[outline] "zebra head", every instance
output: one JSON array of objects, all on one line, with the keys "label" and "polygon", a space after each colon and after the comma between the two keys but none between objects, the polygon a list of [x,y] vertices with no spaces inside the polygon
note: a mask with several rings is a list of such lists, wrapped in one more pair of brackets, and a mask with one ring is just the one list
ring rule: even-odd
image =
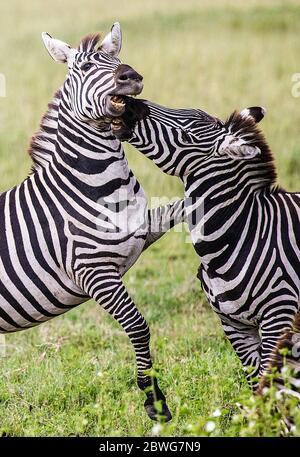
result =
[{"label": "zebra head", "polygon": [[103,119],[122,115],[125,109],[125,104],[120,95],[138,95],[143,89],[142,76],[129,66],[121,63],[118,57],[121,49],[122,39],[120,24],[115,22],[112,27],[110,33],[106,35],[103,41],[99,45],[100,34],[92,34],[83,38],[77,49],[71,48],[67,43],[53,38],[47,33],[42,34],[43,41],[51,57],[58,63],[67,63],[69,70],[65,86],[67,89],[71,108],[78,120],[86,122],[94,122]]},{"label": "zebra head", "polygon": [[258,138],[259,132],[255,125],[264,117],[266,110],[262,107],[251,107],[232,114],[228,120],[224,122],[210,115],[199,109],[173,109],[164,107],[148,101],[124,97],[126,108],[122,116],[112,119],[112,130],[115,136],[122,141],[128,141],[152,160],[165,172],[169,174],[181,175],[188,172],[195,166],[211,157],[228,157],[235,160],[252,159],[261,154]]}]

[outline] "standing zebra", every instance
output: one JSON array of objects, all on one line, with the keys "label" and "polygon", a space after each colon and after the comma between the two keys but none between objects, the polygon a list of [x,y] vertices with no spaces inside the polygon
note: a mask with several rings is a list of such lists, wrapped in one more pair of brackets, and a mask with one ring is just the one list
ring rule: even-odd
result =
[{"label": "standing zebra", "polygon": [[0,195],[0,333],[7,333],[29,328],[63,313],[92,297],[118,321],[129,337],[136,353],[138,386],[148,395],[144,406],[150,418],[156,418],[155,400],[162,400],[162,412],[169,420],[171,416],[163,395],[155,380],[151,391],[151,379],[144,371],[151,368],[149,326],[127,293],[121,277],[136,261],[144,249],[161,236],[172,225],[183,220],[183,201],[148,212],[145,193],[129,168],[120,142],[111,134],[110,117],[122,113],[124,106],[117,94],[139,94],[142,89],[142,77],[128,65],[121,64],[118,56],[121,46],[121,27],[116,22],[100,46],[98,34],[88,36],[83,39],[78,49],[72,49],[66,44],[43,33],[44,44],[55,61],[68,63],[69,70],[66,80],[55,96],[41,122],[40,130],[32,139],[30,153],[34,163],[32,173],[18,186]]},{"label": "standing zebra", "polygon": [[261,108],[251,108],[239,113],[235,111],[225,123],[199,110],[168,109],[146,101],[126,99],[126,109],[122,119],[113,120],[113,130],[119,138],[126,139],[166,173],[180,177],[185,186],[185,205],[192,241],[201,262],[198,275],[208,300],[220,319],[224,330],[242,363],[249,371],[247,377],[253,388],[257,386],[257,376],[263,384],[266,373],[275,360],[276,347],[280,347],[283,339],[289,339],[300,326],[299,306],[300,294],[300,194],[287,192],[275,186],[276,172],[271,151],[256,124],[265,114]]}]

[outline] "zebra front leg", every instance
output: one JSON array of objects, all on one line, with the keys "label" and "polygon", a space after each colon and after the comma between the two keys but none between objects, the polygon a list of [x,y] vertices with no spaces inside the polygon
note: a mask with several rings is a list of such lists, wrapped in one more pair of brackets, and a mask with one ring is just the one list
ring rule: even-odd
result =
[{"label": "zebra front leg", "polygon": [[254,390],[258,387],[258,378],[261,362],[261,358],[260,351],[261,341],[258,327],[249,326],[242,324],[225,321],[221,320],[224,331],[240,360],[246,372],[246,378],[251,388]]},{"label": "zebra front leg", "polygon": [[173,228],[176,224],[182,223],[186,221],[184,201],[183,199],[181,200],[177,200],[166,205],[151,209],[148,210],[148,225],[149,229],[143,250],[147,249],[148,247],[162,237],[169,229]]},{"label": "zebra front leg", "polygon": [[[134,348],[136,357],[137,367],[137,383],[139,388],[144,391],[147,397],[144,404],[146,412],[152,420],[156,420],[159,415],[164,416],[166,421],[171,420],[172,416],[166,403],[166,399],[159,387],[156,379],[154,379],[144,372],[150,370],[152,366],[150,351],[150,332],[148,324],[133,302],[128,293],[117,271],[103,271],[91,274],[90,269],[86,276],[81,276],[81,283],[82,287],[87,294],[94,299],[110,314],[114,317],[123,328],[128,336]],[[161,411],[157,410],[155,404],[156,401],[161,401]]]}]

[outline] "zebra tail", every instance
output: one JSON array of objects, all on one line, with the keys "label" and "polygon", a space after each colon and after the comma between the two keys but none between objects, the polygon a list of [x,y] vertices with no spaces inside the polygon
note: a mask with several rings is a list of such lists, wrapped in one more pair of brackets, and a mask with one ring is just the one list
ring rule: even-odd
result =
[{"label": "zebra tail", "polygon": [[[261,378],[257,393],[262,393],[264,387],[268,387],[270,384],[270,375],[274,373],[273,383],[277,388],[280,391],[293,396],[300,400],[300,311],[298,311],[295,316],[293,324],[290,330],[286,330],[278,342],[277,346],[273,352],[271,361],[267,370],[263,377]],[[287,369],[288,379],[284,375],[284,370]]]}]

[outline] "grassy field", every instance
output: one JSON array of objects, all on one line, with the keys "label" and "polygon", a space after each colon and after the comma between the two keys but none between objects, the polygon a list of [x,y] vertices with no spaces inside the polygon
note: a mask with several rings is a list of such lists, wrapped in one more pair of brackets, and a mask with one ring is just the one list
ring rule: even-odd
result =
[{"label": "grassy field", "polygon": [[[98,30],[107,31],[114,20],[119,20],[123,28],[123,43],[122,60],[137,69],[145,78],[144,97],[172,107],[199,107],[222,118],[227,117],[233,109],[259,104],[267,107],[269,113],[262,125],[276,156],[280,184],[291,190],[300,190],[300,98],[291,97],[292,75],[300,72],[299,46],[300,42],[300,1],[251,0],[246,1],[204,0],[140,0],[107,2],[103,0],[54,0],[50,2],[11,0],[2,3],[0,18],[0,72],[6,76],[7,97],[0,100],[0,191],[4,191],[26,177],[31,164],[26,152],[30,137],[35,130],[51,96],[63,81],[66,69],[52,63],[43,47],[39,33],[47,31],[56,37],[75,45],[84,34]],[[0,359],[0,434],[23,436],[84,435],[92,436],[127,435],[149,436],[155,432],[142,407],[144,396],[136,389],[134,354],[126,337],[117,325],[92,301],[66,315],[32,330],[7,337],[7,357]],[[276,435],[276,428],[266,422],[263,430],[247,428],[233,416],[237,411],[236,402],[250,394],[244,380],[240,365],[204,297],[196,278],[197,258],[184,233],[172,232],[146,252],[126,277],[126,283],[138,306],[149,322],[152,333],[152,351],[174,418],[171,427],[160,432],[177,436],[192,434],[226,436],[252,434]],[[167,177],[132,149],[127,148],[130,164],[149,196],[180,196],[183,188],[177,179]],[[211,432],[206,431],[205,424],[214,419],[217,427]],[[222,416],[212,419],[214,410],[221,410]]]}]

